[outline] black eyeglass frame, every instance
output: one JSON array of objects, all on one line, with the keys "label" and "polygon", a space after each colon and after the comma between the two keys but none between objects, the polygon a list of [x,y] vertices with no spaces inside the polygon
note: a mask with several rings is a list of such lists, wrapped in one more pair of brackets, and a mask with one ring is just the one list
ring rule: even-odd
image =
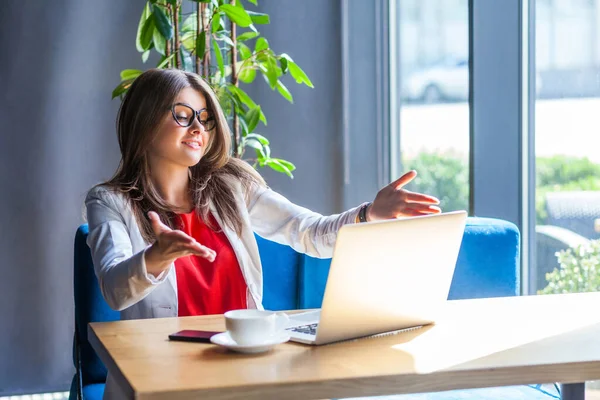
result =
[{"label": "black eyeglass frame", "polygon": [[[207,112],[210,116],[210,113],[207,108],[203,108],[199,110],[194,110],[189,104],[183,103],[175,103],[170,108],[173,118],[178,125],[185,128],[190,127],[193,123],[194,119],[197,119],[207,133],[211,131],[216,127],[216,122],[215,118],[211,116],[211,117],[204,121],[200,119],[200,114],[203,112]],[[194,114],[192,118],[189,118],[187,125],[181,123],[177,117],[175,110],[176,106],[184,106],[190,109]],[[210,129],[205,125],[209,122],[213,122],[214,124]]]}]

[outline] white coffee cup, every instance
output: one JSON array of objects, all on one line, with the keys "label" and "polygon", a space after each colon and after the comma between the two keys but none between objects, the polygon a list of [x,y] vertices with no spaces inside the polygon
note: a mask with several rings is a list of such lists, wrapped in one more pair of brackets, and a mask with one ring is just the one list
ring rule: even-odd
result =
[{"label": "white coffee cup", "polygon": [[229,311],[224,314],[227,331],[233,340],[240,345],[251,345],[264,342],[277,335],[283,332],[289,322],[289,318],[285,313],[250,309],[244,309],[242,310],[235,310]]}]

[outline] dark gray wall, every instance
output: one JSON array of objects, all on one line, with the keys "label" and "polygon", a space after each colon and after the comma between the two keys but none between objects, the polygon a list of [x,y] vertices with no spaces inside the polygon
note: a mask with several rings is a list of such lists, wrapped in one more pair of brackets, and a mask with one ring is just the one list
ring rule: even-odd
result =
[{"label": "dark gray wall", "polygon": [[259,2],[259,11],[271,15],[271,25],[257,26],[276,53],[287,53],[301,66],[314,84],[314,89],[298,84],[290,77],[284,77],[283,81],[294,96],[294,104],[290,104],[259,77],[247,91],[252,96],[257,99],[268,119],[268,126],[259,128],[272,142],[272,156],[286,159],[294,163],[297,169],[292,180],[267,168],[261,170],[269,185],[299,204],[323,213],[340,212],[342,207],[342,133],[341,38],[341,16],[339,0],[269,0]]},{"label": "dark gray wall", "polygon": [[86,190],[95,183],[110,176],[119,161],[114,124],[118,101],[111,101],[111,89],[118,83],[120,69],[142,66],[134,47],[136,27],[143,1],[105,0],[101,1],[81,0],[2,0],[0,4],[0,134],[0,185],[2,192],[0,242],[1,265],[0,294],[0,395],[23,392],[65,390],[72,377],[71,346],[73,331],[72,251],[75,229],[81,222],[82,204]]},{"label": "dark gray wall", "polygon": [[[73,324],[72,275],[72,248],[75,229],[81,222],[82,201],[88,188],[111,175],[119,161],[114,124],[118,102],[110,99],[111,90],[117,84],[120,70],[127,68],[143,68],[134,44],[136,27],[144,0],[52,0],[1,0],[0,5],[0,134],[0,185],[3,195],[0,210],[0,251],[2,255],[0,287],[0,395],[43,391],[66,390],[72,377],[71,346]],[[266,170],[262,171],[272,187],[298,203],[324,213],[339,211],[342,203],[341,154],[340,2],[316,0],[262,0],[262,9],[271,14],[272,25],[260,28],[277,52],[287,52],[303,67],[315,85],[315,89],[298,86],[292,80],[285,81],[295,98],[295,105],[289,104],[260,81],[249,91],[265,109],[270,125],[262,131],[272,140],[273,155],[293,161],[298,167],[294,180]]]}]

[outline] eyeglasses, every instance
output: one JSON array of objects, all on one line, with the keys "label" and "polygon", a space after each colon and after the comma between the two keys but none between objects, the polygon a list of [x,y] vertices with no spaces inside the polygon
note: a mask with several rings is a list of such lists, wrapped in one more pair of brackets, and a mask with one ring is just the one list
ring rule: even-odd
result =
[{"label": "eyeglasses", "polygon": [[176,103],[171,108],[172,115],[177,124],[183,127],[190,127],[193,123],[195,117],[203,127],[206,132],[210,131],[215,128],[216,121],[212,115],[204,108],[200,110],[195,110],[189,105],[182,103]]}]

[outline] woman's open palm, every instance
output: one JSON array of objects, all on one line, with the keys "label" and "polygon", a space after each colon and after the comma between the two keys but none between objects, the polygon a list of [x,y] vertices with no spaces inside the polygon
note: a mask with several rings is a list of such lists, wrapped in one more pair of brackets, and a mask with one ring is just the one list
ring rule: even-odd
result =
[{"label": "woman's open palm", "polygon": [[179,230],[174,230],[163,223],[157,213],[152,211],[148,213],[156,239],[155,245],[157,255],[165,262],[171,262],[181,257],[192,255],[196,255],[205,258],[210,261],[214,261],[216,255],[215,251],[197,242],[194,238]]},{"label": "woman's open palm", "polygon": [[441,209],[437,205],[439,204],[439,200],[433,196],[412,192],[402,188],[416,177],[417,172],[413,170],[405,174],[379,191],[375,199],[367,211],[367,217],[368,221],[391,219],[412,216],[417,216],[440,213]]}]

